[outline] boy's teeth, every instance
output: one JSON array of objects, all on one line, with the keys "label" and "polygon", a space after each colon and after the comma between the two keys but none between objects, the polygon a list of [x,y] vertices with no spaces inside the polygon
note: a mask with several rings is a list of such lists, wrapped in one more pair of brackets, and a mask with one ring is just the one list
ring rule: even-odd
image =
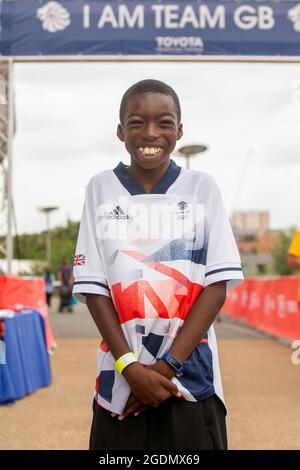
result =
[{"label": "boy's teeth", "polygon": [[139,149],[144,155],[148,155],[152,156],[158,154],[161,150],[161,148],[159,147],[139,147]]}]

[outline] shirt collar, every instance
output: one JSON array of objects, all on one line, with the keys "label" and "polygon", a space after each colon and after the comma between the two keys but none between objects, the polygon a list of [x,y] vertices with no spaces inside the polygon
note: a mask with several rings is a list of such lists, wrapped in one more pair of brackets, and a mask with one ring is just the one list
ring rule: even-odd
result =
[{"label": "shirt collar", "polygon": [[148,193],[141,187],[137,181],[128,174],[128,166],[121,162],[113,169],[114,172],[121,183],[127,190],[131,195],[148,194],[165,194],[169,188],[175,181],[178,177],[182,168],[179,166],[171,159],[168,169],[165,172],[149,193]]}]

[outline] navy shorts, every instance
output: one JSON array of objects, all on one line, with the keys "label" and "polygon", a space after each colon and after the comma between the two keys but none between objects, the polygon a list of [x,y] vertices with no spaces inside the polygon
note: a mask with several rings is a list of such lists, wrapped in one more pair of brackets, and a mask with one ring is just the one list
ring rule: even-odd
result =
[{"label": "navy shorts", "polygon": [[150,407],[138,416],[130,415],[120,422],[116,417],[112,418],[110,412],[94,402],[93,409],[93,418],[90,439],[90,450],[179,450],[183,449],[196,450],[227,450],[227,438],[225,417],[226,413],[224,406],[218,396],[214,395],[200,402],[190,402],[174,397],[163,403],[156,408]]}]

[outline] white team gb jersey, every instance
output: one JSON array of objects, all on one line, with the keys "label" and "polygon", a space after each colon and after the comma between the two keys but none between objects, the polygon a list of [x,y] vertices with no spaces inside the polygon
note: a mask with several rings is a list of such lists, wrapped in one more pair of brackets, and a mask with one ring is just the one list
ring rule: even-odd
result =
[{"label": "white team gb jersey", "polygon": [[[240,257],[219,189],[212,177],[204,172],[184,169],[171,160],[169,167],[149,194],[128,174],[128,167],[121,162],[112,170],[103,171],[92,178],[88,185],[78,238],[74,266],[74,294],[80,301],[85,302],[85,294],[89,293],[108,296],[113,303],[123,332],[130,348],[144,365],[154,364],[170,348],[194,303],[205,287],[219,281],[227,281],[227,288],[235,286],[243,280]],[[216,394],[224,402],[219,366],[216,340],[213,325],[204,337],[199,339],[199,344],[184,364],[183,376],[172,379],[185,400],[197,402]],[[125,379],[114,368],[115,360],[103,339],[98,347],[95,398],[98,404],[111,411],[121,414],[130,394],[130,389]]]}]

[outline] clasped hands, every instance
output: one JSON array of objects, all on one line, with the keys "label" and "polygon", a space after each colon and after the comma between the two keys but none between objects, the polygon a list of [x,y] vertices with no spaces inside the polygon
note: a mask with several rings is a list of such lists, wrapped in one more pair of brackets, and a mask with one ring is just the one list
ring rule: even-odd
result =
[{"label": "clasped hands", "polygon": [[[166,402],[172,396],[180,398],[182,394],[178,391],[177,387],[171,380],[175,373],[164,361],[160,360],[154,364],[145,367],[138,362],[135,362],[131,364],[124,370],[123,375],[131,389],[131,394],[126,404],[122,414],[118,416],[118,420],[122,420],[132,413],[137,416],[143,412],[148,407],[157,407],[162,403]],[[117,416],[116,413],[111,413],[112,418],[113,417]]]}]

